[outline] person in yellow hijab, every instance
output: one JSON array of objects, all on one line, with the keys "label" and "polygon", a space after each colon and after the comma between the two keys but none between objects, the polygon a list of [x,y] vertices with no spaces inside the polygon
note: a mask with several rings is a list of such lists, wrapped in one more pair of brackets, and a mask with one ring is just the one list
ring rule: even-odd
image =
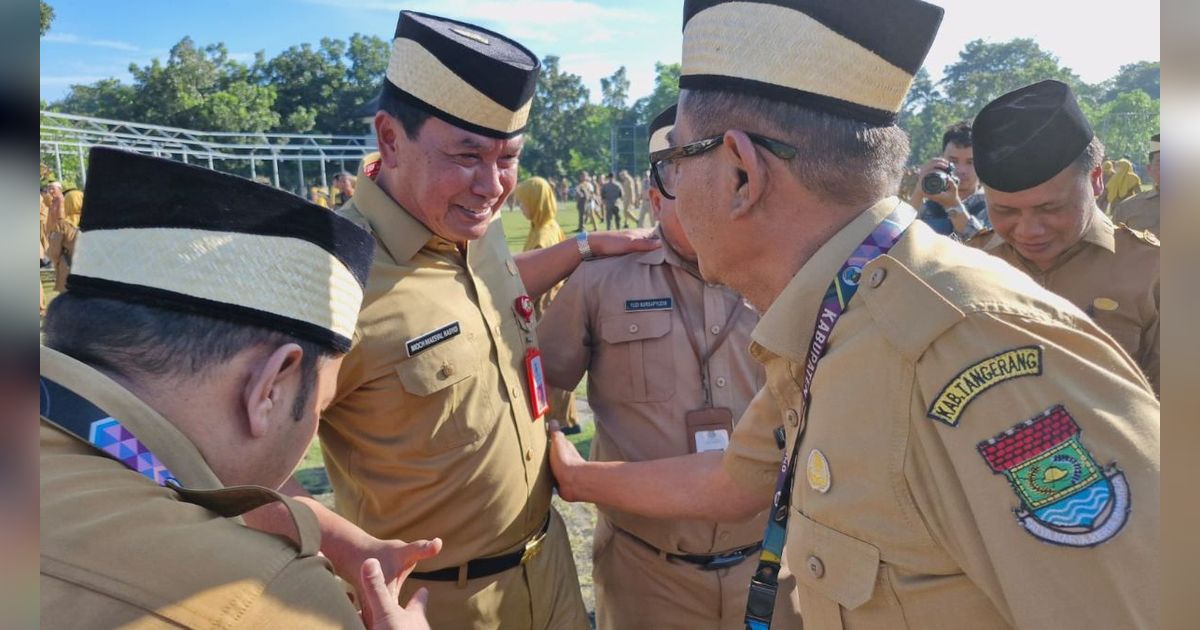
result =
[{"label": "person in yellow hijab", "polygon": [[[523,251],[545,248],[555,245],[567,238],[557,220],[557,204],[553,187],[545,178],[533,177],[519,184],[513,194],[524,215],[532,223]],[[550,407],[547,420],[556,420],[566,434],[579,433],[578,416],[573,392],[549,387],[548,395]],[[543,294],[535,305],[535,316],[539,321],[557,292],[558,286]]]},{"label": "person in yellow hijab", "polygon": [[1115,163],[1112,177],[1108,179],[1106,186],[1107,194],[1107,199],[1106,211],[1111,213],[1118,203],[1141,192],[1141,182],[1139,177],[1133,170],[1132,163],[1127,159],[1121,159]]}]

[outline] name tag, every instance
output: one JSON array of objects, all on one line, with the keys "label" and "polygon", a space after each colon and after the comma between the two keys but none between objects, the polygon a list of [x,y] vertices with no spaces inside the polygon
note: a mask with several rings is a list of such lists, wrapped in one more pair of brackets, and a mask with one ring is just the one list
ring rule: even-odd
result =
[{"label": "name tag", "polygon": [[415,338],[406,341],[406,347],[409,358],[414,356],[439,344],[445,342],[461,333],[461,327],[459,322],[456,321],[435,330]]},{"label": "name tag", "polygon": [[700,453],[712,451],[722,451],[726,450],[729,444],[729,434],[727,430],[723,429],[713,430],[698,431],[695,435],[695,452]]},{"label": "name tag", "polygon": [[638,300],[627,300],[625,303],[625,312],[657,311],[672,310],[673,306],[673,298],[669,297],[657,298]]}]

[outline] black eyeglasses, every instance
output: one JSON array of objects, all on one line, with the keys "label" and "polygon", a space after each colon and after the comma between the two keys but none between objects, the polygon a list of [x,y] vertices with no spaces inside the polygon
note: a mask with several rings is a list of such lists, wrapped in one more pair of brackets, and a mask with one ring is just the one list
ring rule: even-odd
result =
[{"label": "black eyeglasses", "polygon": [[[724,132],[722,134],[700,140],[684,145],[661,150],[651,153],[649,158],[655,183],[661,194],[668,199],[675,199],[675,195],[667,190],[662,170],[667,163],[689,157],[697,156],[712,150],[723,144]],[[787,144],[767,137],[747,132],[748,136],[752,142],[765,148],[778,158],[788,160],[795,158],[799,150]]]}]

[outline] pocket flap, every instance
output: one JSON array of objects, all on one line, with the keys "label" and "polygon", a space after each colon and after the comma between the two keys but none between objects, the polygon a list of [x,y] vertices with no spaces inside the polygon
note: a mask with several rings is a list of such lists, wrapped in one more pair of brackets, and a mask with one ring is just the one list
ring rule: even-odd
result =
[{"label": "pocket flap", "polygon": [[829,599],[837,602],[846,609],[854,609],[866,603],[873,596],[880,564],[880,552],[875,546],[825,526],[810,519],[793,509],[790,516],[787,557],[793,574],[807,588]]},{"label": "pocket flap", "polygon": [[654,311],[619,314],[606,317],[601,320],[601,337],[606,343],[616,344],[663,337],[671,331],[672,321],[670,311]]},{"label": "pocket flap", "polygon": [[395,367],[404,388],[411,394],[419,396],[427,396],[464,380],[474,375],[478,367],[478,361],[473,349],[466,339],[459,338],[440,344],[404,361]]}]

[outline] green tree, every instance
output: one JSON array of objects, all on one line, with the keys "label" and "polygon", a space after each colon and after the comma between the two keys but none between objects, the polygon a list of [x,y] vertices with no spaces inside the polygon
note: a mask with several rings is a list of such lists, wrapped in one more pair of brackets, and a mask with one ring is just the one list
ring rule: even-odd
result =
[{"label": "green tree", "polygon": [[1149,148],[1150,137],[1159,131],[1160,118],[1159,109],[1159,101],[1150,97],[1146,92],[1139,88],[1119,94],[1111,101],[1090,113],[1089,116],[1097,135],[1105,143],[1106,153],[1109,159],[1128,158],[1140,167],[1145,165]]},{"label": "green tree", "polygon": [[638,100],[633,106],[638,124],[649,125],[655,116],[678,101],[680,89],[679,84],[681,72],[681,63],[666,64],[656,61],[655,66],[655,87],[651,94]]},{"label": "green tree", "polygon": [[48,31],[55,17],[55,13],[53,8],[43,0],[39,0],[40,18],[40,36],[44,36]]},{"label": "green tree", "polygon": [[[542,70],[530,114],[530,124],[521,158],[522,169],[529,174],[551,177],[569,176],[573,178],[579,168],[593,168],[599,164],[595,128],[604,124],[590,115],[594,106],[588,103],[589,93],[580,76],[562,71],[558,56],[547,56],[542,62]],[[606,151],[608,142],[606,137],[601,146]]]},{"label": "green tree", "polygon": [[137,111],[136,101],[138,96],[134,87],[115,78],[107,78],[88,85],[73,85],[67,95],[53,106],[54,110],[116,120],[132,120]]},{"label": "green tree", "polygon": [[1057,79],[1070,85],[1079,93],[1083,84],[1075,73],[1060,64],[1056,55],[1044,50],[1032,39],[1019,38],[999,43],[987,43],[982,40],[975,40],[968,43],[957,61],[947,66],[940,87],[945,97],[958,106],[961,117],[971,119],[985,105],[1003,94],[1023,86],[1047,79]]},{"label": "green tree", "polygon": [[317,48],[307,43],[288,48],[266,63],[264,70],[266,83],[275,87],[277,94],[275,111],[283,118],[279,130],[301,133],[316,129],[327,130],[339,127],[341,114],[338,97],[346,87],[349,69],[344,60],[346,42],[324,37]]},{"label": "green tree", "polygon": [[601,79],[601,85],[602,95],[601,104],[611,109],[621,111],[625,110],[629,95],[630,84],[625,66],[620,66],[612,75]]},{"label": "green tree", "polygon": [[1121,94],[1138,90],[1145,92],[1149,97],[1156,100],[1160,98],[1160,87],[1161,71],[1159,62],[1140,61],[1135,63],[1125,65],[1120,68],[1116,76],[1102,84],[1107,90],[1104,100],[1114,100]]}]

